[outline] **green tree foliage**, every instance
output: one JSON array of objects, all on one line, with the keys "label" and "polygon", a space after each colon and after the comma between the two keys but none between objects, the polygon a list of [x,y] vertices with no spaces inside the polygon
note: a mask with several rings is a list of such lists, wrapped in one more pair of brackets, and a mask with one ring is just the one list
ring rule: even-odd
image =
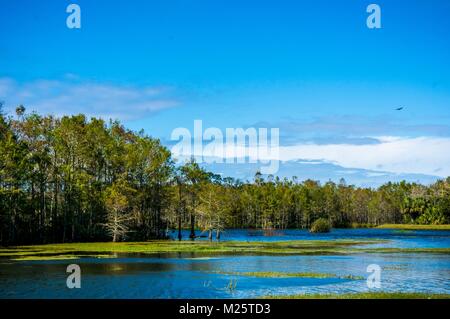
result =
[{"label": "green tree foliage", "polygon": [[320,218],[316,220],[315,220],[312,225],[310,229],[310,232],[315,233],[325,233],[330,232],[332,226],[329,220],[325,218]]},{"label": "green tree foliage", "polygon": [[[165,225],[164,215],[172,196],[171,177],[173,173],[173,164],[170,152],[156,140],[141,133],[137,134],[126,129],[118,122],[105,123],[102,119],[88,119],[83,115],[58,118],[40,116],[36,114],[26,114],[24,109],[18,108],[16,119],[0,114],[0,243],[5,244],[80,241],[123,239],[143,240],[163,237]],[[111,220],[116,220],[122,233],[111,234]]]},{"label": "green tree foliage", "polygon": [[215,175],[206,171],[193,159],[182,165],[175,164],[168,149],[161,145],[159,140],[150,137],[141,132],[133,132],[114,121],[106,122],[97,118],[87,119],[84,115],[66,116],[59,118],[26,113],[24,106],[17,107],[15,116],[5,116],[0,105],[0,245],[16,244],[108,240],[144,240],[166,237],[168,229],[178,229],[178,239],[182,237],[182,229],[190,229],[190,238],[195,239],[197,229],[205,231],[212,240],[214,232],[218,240],[224,228],[260,228],[264,229],[309,228],[318,220],[326,219],[332,227],[348,227],[354,224],[410,223],[427,224],[450,224],[450,178],[428,186],[411,183],[388,183],[376,189],[355,187],[342,180],[337,184],[330,182],[324,184],[311,180],[300,182],[296,178],[282,179],[272,176],[265,177],[257,173],[253,181],[245,182]]}]

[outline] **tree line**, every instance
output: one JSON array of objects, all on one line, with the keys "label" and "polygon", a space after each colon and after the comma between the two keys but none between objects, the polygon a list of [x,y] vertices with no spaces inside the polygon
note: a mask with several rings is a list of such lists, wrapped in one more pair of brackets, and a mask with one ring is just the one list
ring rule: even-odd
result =
[{"label": "tree line", "polygon": [[329,182],[322,184],[314,180],[281,179],[272,176],[264,177],[257,172],[253,181],[241,181],[208,172],[193,160],[183,164],[176,164],[169,150],[156,139],[145,134],[127,129],[117,121],[106,121],[96,118],[88,119],[83,115],[57,117],[26,114],[24,106],[17,107],[15,116],[3,114],[0,104],[0,245],[62,242],[143,240],[166,238],[168,229],[178,229],[177,237],[181,239],[181,229],[190,229],[190,238],[195,238],[197,228],[212,238],[215,231],[217,239],[225,228],[251,228],[268,229],[309,228],[314,221],[320,218],[328,219],[334,227],[350,227],[356,225],[375,225],[386,223],[446,224],[450,222],[450,177],[428,186],[412,183],[388,183],[376,189],[347,185],[343,179],[338,183]]}]

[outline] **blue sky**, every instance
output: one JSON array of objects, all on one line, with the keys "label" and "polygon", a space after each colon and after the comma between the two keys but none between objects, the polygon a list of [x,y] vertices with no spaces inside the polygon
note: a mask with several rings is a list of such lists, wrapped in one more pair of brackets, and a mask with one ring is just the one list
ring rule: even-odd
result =
[{"label": "blue sky", "polygon": [[[192,128],[194,119],[202,119],[205,127],[279,127],[284,160],[318,160],[348,168],[385,171],[396,173],[437,175],[442,177],[450,174],[450,4],[448,0],[386,1],[338,0],[298,1],[176,0],[154,1],[19,0],[0,2],[0,96],[9,111],[21,102],[30,110],[60,115],[82,112],[92,115],[118,118],[135,130],[142,129],[166,142],[175,127]],[[76,30],[66,28],[66,6],[71,3],[80,4],[83,28]],[[366,6],[376,2],[381,8],[382,29],[372,30],[366,27]],[[400,106],[406,107],[402,112],[393,110]]]}]

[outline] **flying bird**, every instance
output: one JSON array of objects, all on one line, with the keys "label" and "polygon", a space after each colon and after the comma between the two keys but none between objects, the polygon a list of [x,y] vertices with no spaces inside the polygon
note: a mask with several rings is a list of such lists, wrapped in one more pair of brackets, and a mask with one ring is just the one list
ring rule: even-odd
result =
[{"label": "flying bird", "polygon": [[395,111],[400,111],[404,109],[404,107],[400,107],[395,109],[397,110]]}]

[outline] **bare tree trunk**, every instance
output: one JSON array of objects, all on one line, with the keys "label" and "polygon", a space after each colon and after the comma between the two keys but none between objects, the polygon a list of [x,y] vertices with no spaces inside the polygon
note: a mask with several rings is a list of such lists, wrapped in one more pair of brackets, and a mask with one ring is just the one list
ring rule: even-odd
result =
[{"label": "bare tree trunk", "polygon": [[219,229],[217,229],[216,232],[216,240],[219,241],[220,241],[220,239],[221,233]]},{"label": "bare tree trunk", "polygon": [[181,241],[182,239],[181,227],[182,225],[182,213],[184,213],[184,211],[182,199],[182,187],[180,182],[178,185],[179,204],[180,205],[178,208],[178,240]]},{"label": "bare tree trunk", "polygon": [[117,240],[118,226],[117,228],[118,223],[117,216],[117,212],[114,217],[113,235],[113,242],[116,242]]},{"label": "bare tree trunk", "polygon": [[53,240],[56,241],[57,239],[57,224],[58,204],[58,183],[57,178],[55,178],[54,187],[54,203],[52,217],[52,224],[53,236]]},{"label": "bare tree trunk", "polygon": [[178,239],[180,242],[182,238],[181,227],[181,211],[178,217]]},{"label": "bare tree trunk", "polygon": [[195,234],[195,217],[193,213],[191,213],[190,216],[190,225],[191,223],[190,236],[189,236],[192,240],[196,237]]}]

